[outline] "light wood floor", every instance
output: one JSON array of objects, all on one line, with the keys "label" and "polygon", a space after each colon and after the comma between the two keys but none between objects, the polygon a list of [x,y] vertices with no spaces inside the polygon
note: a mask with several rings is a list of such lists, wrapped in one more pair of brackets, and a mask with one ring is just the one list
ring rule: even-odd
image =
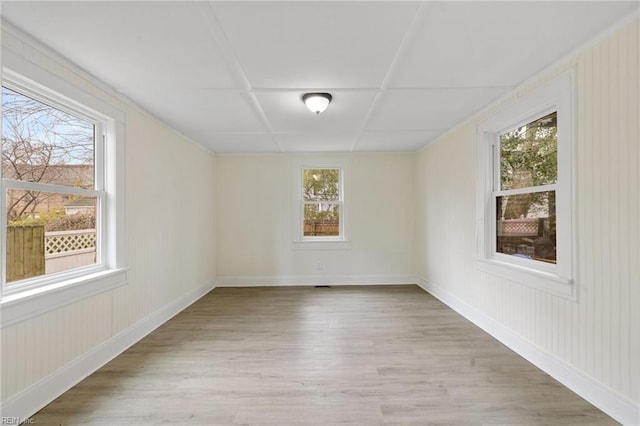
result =
[{"label": "light wood floor", "polygon": [[224,288],[216,289],[39,412],[33,419],[37,425],[205,425],[224,424],[301,425],[355,424],[362,425],[395,424],[488,424],[609,425],[614,421],[416,286],[370,286],[366,287]]}]

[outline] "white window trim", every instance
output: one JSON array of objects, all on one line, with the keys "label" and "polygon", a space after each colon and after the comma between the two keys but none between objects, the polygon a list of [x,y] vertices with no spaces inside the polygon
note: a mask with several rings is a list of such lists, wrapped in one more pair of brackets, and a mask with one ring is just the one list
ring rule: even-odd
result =
[{"label": "white window trim", "polygon": [[[478,125],[477,134],[477,188],[476,203],[477,265],[481,270],[572,300],[577,300],[577,278],[575,206],[575,88],[575,71],[571,70],[555,78],[551,81],[503,107],[489,118]],[[558,181],[556,185],[557,261],[555,265],[496,252],[496,209],[492,193],[496,171],[493,166],[496,162],[492,147],[501,133],[536,119],[552,111],[558,111]]]},{"label": "white window trim", "polygon": [[[294,249],[318,249],[322,250],[343,249],[351,249],[351,242],[349,236],[349,211],[350,165],[347,158],[321,157],[307,159],[301,158],[293,160],[293,184],[292,221],[293,227],[292,231],[293,239],[292,245]],[[303,169],[339,169],[340,173],[340,236],[336,237],[307,237],[303,236],[304,206],[302,189]]]},{"label": "white window trim", "polygon": [[[125,203],[125,114],[120,109],[73,85],[7,49],[3,49],[2,83],[27,95],[36,94],[36,98],[52,100],[53,106],[66,110],[76,115],[85,111],[88,116],[99,119],[101,126],[100,133],[104,136],[96,142],[105,161],[96,161],[97,174],[101,176],[103,196],[99,206],[102,224],[97,227],[100,233],[99,264],[17,282],[8,288],[4,286],[6,262],[6,239],[2,238],[0,246],[2,284],[0,288],[0,328],[56,308],[111,289],[127,283],[126,262]],[[4,195],[8,185],[14,187],[15,182],[5,186],[5,180],[0,180],[0,189],[2,193],[0,227],[6,230],[6,219]],[[47,184],[48,190],[54,189],[69,193],[81,190]]]}]

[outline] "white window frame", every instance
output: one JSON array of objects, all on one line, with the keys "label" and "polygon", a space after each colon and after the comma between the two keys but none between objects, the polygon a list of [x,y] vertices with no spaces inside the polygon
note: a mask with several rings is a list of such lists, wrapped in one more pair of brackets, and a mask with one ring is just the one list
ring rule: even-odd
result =
[{"label": "white window frame", "polygon": [[[477,262],[479,269],[518,282],[522,284],[573,300],[577,298],[576,242],[574,186],[575,142],[575,71],[571,70],[556,77],[544,85],[505,105],[500,110],[478,125],[477,134],[477,198],[476,207],[477,229]],[[558,165],[558,179],[556,184],[536,187],[535,190],[556,190],[556,216],[557,238],[556,242],[557,264],[551,264],[497,252],[497,222],[496,197],[504,194],[497,185],[500,164],[498,148],[500,135],[544,116],[557,111]],[[531,188],[525,188],[524,192],[531,192]]]},{"label": "white window frame", "polygon": [[88,121],[96,125],[95,168],[96,190],[90,190],[59,185],[0,179],[0,224],[3,236],[7,225],[5,193],[9,189],[36,189],[49,192],[97,197],[98,210],[96,229],[98,240],[96,264],[62,272],[22,280],[6,285],[6,237],[0,243],[0,255],[2,259],[0,270],[0,327],[5,327],[45,312],[122,285],[127,284],[126,267],[124,172],[125,115],[119,108],[65,81],[8,50],[3,52],[2,85],[56,108]]},{"label": "white window frame", "polygon": [[[350,249],[348,196],[350,183],[350,169],[348,159],[340,158],[316,158],[314,159],[296,159],[293,163],[293,186],[294,190],[293,211],[293,247],[299,249]],[[303,191],[303,171],[309,169],[339,169],[340,176],[339,199],[333,204],[339,204],[340,212],[339,236],[304,236],[304,206],[309,203],[304,200]]]}]

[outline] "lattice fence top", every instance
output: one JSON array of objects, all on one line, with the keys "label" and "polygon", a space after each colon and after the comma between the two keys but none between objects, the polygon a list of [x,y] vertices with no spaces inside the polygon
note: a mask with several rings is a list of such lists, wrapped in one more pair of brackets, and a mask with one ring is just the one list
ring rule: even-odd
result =
[{"label": "lattice fence top", "polygon": [[538,235],[538,219],[513,219],[511,220],[502,220],[498,222],[499,228],[499,236],[534,236]]},{"label": "lattice fence top", "polygon": [[45,253],[50,255],[59,253],[90,249],[95,249],[96,245],[96,229],[89,229],[87,230],[63,231],[49,232],[45,233]]}]

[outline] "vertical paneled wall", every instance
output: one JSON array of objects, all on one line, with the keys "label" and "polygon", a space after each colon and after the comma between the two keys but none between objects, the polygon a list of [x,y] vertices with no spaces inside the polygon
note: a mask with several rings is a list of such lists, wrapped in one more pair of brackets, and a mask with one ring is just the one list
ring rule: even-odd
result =
[{"label": "vertical paneled wall", "polygon": [[128,285],[88,298],[2,329],[1,355],[2,379],[1,398],[5,401],[59,370],[119,333],[191,292],[215,281],[215,157],[123,99],[106,89],[102,90],[89,78],[81,75],[63,61],[54,58],[21,37],[3,29],[2,46],[66,81],[116,106],[126,113],[126,208]]},{"label": "vertical paneled wall", "polygon": [[3,401],[41,379],[63,367],[69,362],[111,337],[111,322],[103,320],[111,317],[111,294],[103,293],[46,313],[26,321],[8,327],[2,330],[2,395]]},{"label": "vertical paneled wall", "polygon": [[127,226],[128,230],[129,280],[137,284],[116,289],[113,295],[114,311],[113,326],[116,333],[184,294],[215,279],[215,157],[192,143],[188,142],[163,126],[153,125],[155,121],[141,113],[132,111],[128,114],[127,131]]},{"label": "vertical paneled wall", "polygon": [[[636,19],[538,79],[517,90],[512,97],[471,119],[420,152],[417,170],[417,272],[431,284],[501,323],[534,344],[636,403],[640,400],[640,153],[639,23]],[[479,122],[507,103],[569,68],[575,68],[577,79],[577,155],[576,162],[579,301],[573,302],[479,271],[475,263],[475,182],[476,127]]]},{"label": "vertical paneled wall", "polygon": [[579,232],[581,253],[580,274],[585,290],[584,304],[576,323],[580,337],[578,341],[583,349],[573,361],[593,372],[596,377],[622,390],[629,389],[637,402],[640,389],[640,349],[637,345],[640,334],[640,147],[639,71],[640,57],[638,21],[634,24],[616,33],[581,56],[578,61],[579,79],[579,93],[585,94],[579,103],[582,121],[579,126],[581,147],[578,157]]},{"label": "vertical paneled wall", "polygon": [[[217,158],[217,177],[220,183],[217,193],[218,217],[218,245],[217,272],[220,279],[240,277],[261,278],[264,283],[273,284],[286,279],[322,280],[324,276],[357,276],[384,280],[393,277],[411,276],[413,271],[414,175],[414,159],[411,153],[356,153],[337,156],[350,164],[349,191],[344,202],[349,211],[348,232],[351,242],[351,248],[338,250],[318,249],[297,249],[291,246],[294,239],[292,221],[294,197],[294,159],[314,157],[290,155],[222,155]],[[322,264],[322,270],[317,269],[318,262]]]}]

